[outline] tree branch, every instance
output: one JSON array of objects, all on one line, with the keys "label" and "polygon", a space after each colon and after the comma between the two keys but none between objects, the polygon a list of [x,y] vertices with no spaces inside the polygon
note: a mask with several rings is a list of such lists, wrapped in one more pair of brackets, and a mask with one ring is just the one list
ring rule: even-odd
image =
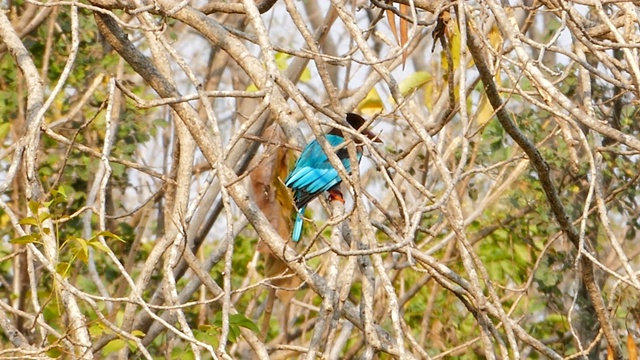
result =
[{"label": "tree branch", "polygon": [[[581,243],[579,235],[573,226],[556,188],[551,178],[549,166],[536,147],[520,130],[510,117],[499,94],[494,80],[494,76],[489,69],[483,49],[483,44],[471,23],[467,23],[468,43],[469,49],[483,82],[487,96],[496,113],[496,117],[504,129],[525,152],[537,172],[548,202],[551,209],[562,230],[578,251],[581,252]],[[581,276],[587,288],[606,338],[614,352],[614,358],[622,360],[622,355],[620,345],[612,327],[599,287],[595,281],[593,264],[585,257],[581,257]]]}]

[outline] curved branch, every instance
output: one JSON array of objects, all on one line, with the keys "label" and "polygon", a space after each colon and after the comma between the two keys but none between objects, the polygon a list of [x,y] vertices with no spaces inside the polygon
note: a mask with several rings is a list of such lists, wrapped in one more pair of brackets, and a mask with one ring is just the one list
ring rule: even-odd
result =
[{"label": "curved branch", "polygon": [[[482,79],[487,96],[496,113],[496,117],[504,129],[523,150],[527,155],[537,173],[551,209],[562,230],[579,252],[582,246],[579,235],[573,225],[551,178],[549,166],[536,147],[520,130],[510,117],[498,92],[494,77],[489,68],[483,49],[483,44],[472,25],[467,22],[468,43],[469,49]],[[581,266],[581,275],[594,306],[599,321],[604,331],[606,339],[613,350],[615,359],[622,359],[621,347],[610,321],[605,304],[598,285],[595,281],[593,263],[583,255],[580,262]]]}]

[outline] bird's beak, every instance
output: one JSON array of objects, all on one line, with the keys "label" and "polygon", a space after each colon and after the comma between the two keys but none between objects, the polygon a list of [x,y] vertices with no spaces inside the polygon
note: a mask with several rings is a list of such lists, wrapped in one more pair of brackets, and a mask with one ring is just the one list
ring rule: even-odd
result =
[{"label": "bird's beak", "polygon": [[366,129],[362,131],[362,133],[374,142],[378,143],[382,143],[381,139],[378,136],[378,135],[367,129]]}]

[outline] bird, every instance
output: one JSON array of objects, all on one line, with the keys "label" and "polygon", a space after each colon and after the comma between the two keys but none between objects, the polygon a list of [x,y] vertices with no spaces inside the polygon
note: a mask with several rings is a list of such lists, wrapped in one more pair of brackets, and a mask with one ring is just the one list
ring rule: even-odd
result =
[{"label": "bird", "polygon": [[[301,236],[303,224],[303,215],[307,204],[323,192],[328,191],[330,195],[329,199],[344,202],[342,195],[337,186],[342,180],[338,172],[332,165],[315,138],[303,150],[285,181],[285,186],[292,188],[295,205],[297,210],[291,238],[294,242],[298,242]],[[341,130],[335,128],[324,136],[328,143],[334,148],[344,143],[345,139]],[[358,130],[366,123],[364,118],[354,113],[346,113],[346,120],[353,129]],[[335,152],[349,174],[351,171],[351,165],[346,147],[343,147]],[[382,142],[375,134],[369,130],[363,128],[362,133],[375,142]],[[356,150],[358,163],[362,156],[362,146],[356,138]]]}]

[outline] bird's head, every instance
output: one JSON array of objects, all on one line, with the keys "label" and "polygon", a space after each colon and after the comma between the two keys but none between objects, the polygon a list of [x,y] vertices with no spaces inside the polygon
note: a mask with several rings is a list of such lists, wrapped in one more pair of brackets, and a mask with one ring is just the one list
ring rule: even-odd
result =
[{"label": "bird's head", "polygon": [[[347,113],[346,119],[350,126],[356,130],[359,130],[362,134],[366,136],[374,142],[381,143],[382,141],[378,138],[376,134],[371,131],[367,129],[361,129],[366,122],[364,118],[354,113]],[[333,129],[330,133],[341,136],[343,136],[342,132],[338,129]]]}]

